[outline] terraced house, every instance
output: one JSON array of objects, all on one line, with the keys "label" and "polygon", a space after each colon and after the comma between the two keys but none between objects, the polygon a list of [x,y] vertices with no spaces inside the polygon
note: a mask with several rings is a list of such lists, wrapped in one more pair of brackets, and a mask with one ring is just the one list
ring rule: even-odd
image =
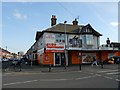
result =
[{"label": "terraced house", "polygon": [[8,58],[9,59],[13,57],[13,53],[9,52],[9,51],[4,49],[0,47],[0,58]]},{"label": "terraced house", "polygon": [[90,24],[84,25],[78,25],[78,22],[76,18],[72,23],[73,24],[67,24],[67,22],[56,24],[57,19],[56,16],[52,15],[51,22],[51,27],[46,29],[46,30],[41,31],[37,31],[36,36],[36,41],[27,52],[28,57],[33,61],[35,61],[39,64],[45,65],[49,65],[50,64],[54,66],[60,66],[66,64],[67,66],[70,65],[84,63],[88,63],[92,61],[93,56],[95,56],[97,60],[105,60],[111,56],[115,55],[119,55],[120,57],[120,52],[118,49],[118,48],[117,44],[113,43],[105,44],[107,45],[101,45],[100,47],[100,36],[102,36],[102,34],[101,34],[95,30],[94,29]]}]

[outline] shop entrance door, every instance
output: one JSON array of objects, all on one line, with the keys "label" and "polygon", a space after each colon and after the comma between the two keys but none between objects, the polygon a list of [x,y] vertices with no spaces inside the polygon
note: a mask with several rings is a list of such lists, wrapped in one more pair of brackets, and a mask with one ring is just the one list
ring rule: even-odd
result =
[{"label": "shop entrance door", "polygon": [[55,53],[55,66],[60,65],[64,65],[65,61],[65,54],[63,53]]}]

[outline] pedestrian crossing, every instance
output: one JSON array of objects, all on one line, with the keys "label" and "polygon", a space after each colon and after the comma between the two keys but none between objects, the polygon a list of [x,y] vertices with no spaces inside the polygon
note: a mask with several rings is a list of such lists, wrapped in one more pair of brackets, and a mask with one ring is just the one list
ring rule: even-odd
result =
[{"label": "pedestrian crossing", "polygon": [[109,75],[116,75],[120,74],[120,71],[118,70],[105,70],[103,71],[98,71],[98,73],[103,73]]},{"label": "pedestrian crossing", "polygon": [[104,77],[104,78],[117,81],[118,82],[120,82],[120,71],[118,70],[105,70],[101,71],[96,72]]},{"label": "pedestrian crossing", "polygon": [[120,74],[120,72],[110,72],[112,73],[107,73],[107,75],[116,75]]}]

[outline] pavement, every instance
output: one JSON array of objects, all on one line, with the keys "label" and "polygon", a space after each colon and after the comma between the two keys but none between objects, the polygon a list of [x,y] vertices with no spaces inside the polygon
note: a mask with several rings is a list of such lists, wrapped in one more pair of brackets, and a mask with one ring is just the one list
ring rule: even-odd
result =
[{"label": "pavement", "polygon": [[[67,66],[65,70],[65,67],[60,66],[62,67],[56,66],[52,66],[50,70],[49,66],[45,66],[44,68],[44,66],[36,65],[31,65],[33,66],[27,65],[22,65],[21,70],[21,72],[47,72],[45,73],[49,72],[53,73],[51,72],[63,72],[76,71],[86,71],[86,69],[89,73],[88,69],[89,69],[91,73],[91,71],[95,71],[98,70],[96,71],[102,70],[106,70],[111,69],[109,70],[116,69],[117,70],[118,69],[118,65],[116,64],[117,65],[113,64],[107,64],[102,67],[104,68],[101,68],[101,65],[97,66],[94,65],[93,67],[90,65],[81,65],[81,70],[80,70],[80,66],[78,65],[71,66]],[[2,73],[6,73],[10,72],[8,73],[15,72],[20,72],[19,69],[20,71],[20,67],[18,66],[15,67],[13,66],[10,67],[2,70]]]},{"label": "pavement", "polygon": [[[79,65],[69,66],[66,67],[66,68],[63,66],[51,66],[51,68],[48,66],[33,65],[31,65],[33,66],[29,65],[22,65],[21,68],[19,67],[21,66],[15,66],[17,67],[12,66],[5,68],[2,69],[2,73],[15,72],[19,72],[20,69],[21,69],[21,72],[34,72],[32,71],[37,72],[59,72],[72,71],[80,71],[80,69]],[[86,68],[91,66],[89,65],[81,65],[81,70]],[[101,68],[101,66],[97,66],[99,67],[95,66],[93,67],[100,68]]]}]

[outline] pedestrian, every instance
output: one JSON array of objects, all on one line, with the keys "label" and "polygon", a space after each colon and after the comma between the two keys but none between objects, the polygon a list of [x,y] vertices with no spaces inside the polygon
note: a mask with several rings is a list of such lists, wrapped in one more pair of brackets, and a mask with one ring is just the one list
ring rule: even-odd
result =
[{"label": "pedestrian", "polygon": [[98,66],[97,61],[95,57],[93,57],[93,61],[91,65],[92,67],[95,63],[96,66]]},{"label": "pedestrian", "polygon": [[66,58],[64,61],[64,66],[66,70]]}]

